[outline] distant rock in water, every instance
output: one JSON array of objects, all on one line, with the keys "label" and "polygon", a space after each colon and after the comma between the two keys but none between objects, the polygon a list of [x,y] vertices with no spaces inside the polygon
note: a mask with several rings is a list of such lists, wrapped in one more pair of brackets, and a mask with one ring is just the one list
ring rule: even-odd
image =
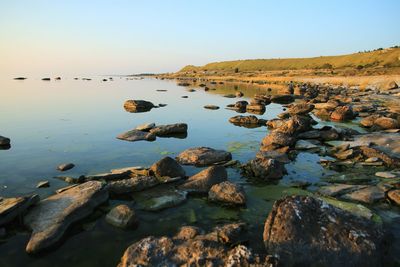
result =
[{"label": "distant rock in water", "polygon": [[42,78],[42,81],[50,81],[52,79],[50,78]]},{"label": "distant rock in water", "polygon": [[6,137],[0,136],[0,147],[3,146],[9,146],[10,144],[10,139]]},{"label": "distant rock in water", "polygon": [[156,135],[152,133],[146,131],[133,129],[133,130],[128,131],[117,136],[117,138],[123,140],[132,142],[144,140],[147,141],[152,141],[156,140]]},{"label": "distant rock in water", "polygon": [[62,164],[57,167],[57,170],[62,171],[66,171],[71,169],[74,168],[75,165],[72,163],[64,163],[66,164]]},{"label": "distant rock in water", "polygon": [[56,77],[55,80],[61,80],[61,77]]},{"label": "distant rock in water", "polygon": [[219,106],[213,105],[205,105],[204,108],[206,109],[215,110],[219,109]]},{"label": "distant rock in water", "polygon": [[25,77],[18,77],[14,78],[14,80],[24,80],[28,78]]},{"label": "distant rock in water", "polygon": [[124,103],[124,107],[127,112],[136,113],[145,112],[149,111],[156,106],[152,103],[148,101],[142,100],[128,100]]}]

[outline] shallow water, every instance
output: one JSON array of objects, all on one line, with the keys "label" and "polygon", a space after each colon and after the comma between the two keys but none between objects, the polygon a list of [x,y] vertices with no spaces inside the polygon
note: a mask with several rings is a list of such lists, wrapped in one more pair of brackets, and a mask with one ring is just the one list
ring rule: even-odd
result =
[{"label": "shallow water", "polygon": [[[265,90],[255,86],[226,84],[215,86],[216,90],[206,92],[200,87],[194,92],[188,92],[186,87],[177,86],[175,82],[152,79],[132,80],[116,77],[114,81],[102,82],[102,77],[93,77],[92,81],[75,80],[71,78],[48,82],[33,78],[23,81],[5,79],[0,81],[2,100],[0,107],[0,135],[11,138],[12,145],[10,150],[0,150],[0,196],[6,197],[37,193],[43,198],[68,184],[52,177],[59,175],[75,176],[107,172],[111,169],[132,166],[148,166],[166,155],[173,156],[190,147],[207,146],[232,152],[234,159],[244,162],[254,157],[261,141],[268,131],[266,127],[250,129],[235,126],[227,121],[238,113],[223,107],[239,100],[222,97],[226,94],[234,93],[236,89],[244,91],[246,99]],[[183,205],[158,212],[147,212],[137,209],[140,222],[137,229],[124,231],[108,225],[104,220],[104,213],[118,203],[138,204],[150,196],[146,191],[134,194],[132,200],[111,200],[81,225],[73,227],[58,248],[43,255],[32,257],[24,252],[30,233],[25,229],[9,228],[7,237],[0,241],[0,266],[116,266],[125,249],[134,242],[148,235],[173,235],[181,225],[195,225],[208,229],[219,223],[240,220],[250,223],[249,232],[253,237],[249,244],[256,251],[262,247],[262,230],[265,219],[274,201],[284,195],[297,190],[286,186],[295,180],[317,182],[329,172],[317,164],[319,155],[302,152],[296,160],[287,165],[288,174],[276,184],[266,184],[254,183],[243,178],[237,170],[228,168],[229,180],[244,185],[248,197],[247,206],[236,210],[207,202],[206,198],[192,197]],[[162,124],[183,122],[189,124],[188,135],[185,139],[159,138],[153,142],[127,142],[114,138],[119,134],[147,121]],[[127,113],[122,104],[129,99],[143,99],[157,104],[162,103],[168,105],[143,113]],[[260,118],[269,119],[275,118],[283,109],[281,105],[271,104]],[[72,161],[77,167],[62,174],[55,169],[58,164]],[[43,180],[50,180],[50,188],[36,189],[36,184]],[[155,188],[152,194],[161,194],[166,190],[171,190],[170,186]],[[220,110],[207,110],[202,107],[208,104],[221,106]],[[198,172],[199,168],[185,166],[188,175]],[[157,92],[160,88],[168,92]],[[183,95],[190,96],[186,100]]]}]

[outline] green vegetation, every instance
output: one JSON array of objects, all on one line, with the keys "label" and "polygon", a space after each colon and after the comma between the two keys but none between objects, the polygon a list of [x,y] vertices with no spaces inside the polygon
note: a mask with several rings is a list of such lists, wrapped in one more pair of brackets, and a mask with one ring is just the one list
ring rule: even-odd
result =
[{"label": "green vegetation", "polygon": [[400,67],[400,48],[396,46],[386,49],[379,48],[373,51],[361,52],[346,55],[334,56],[325,56],[310,58],[297,58],[275,59],[265,59],[243,60],[230,61],[210,63],[204,66],[196,66],[190,65],[183,68],[180,72],[197,72],[201,71],[205,72],[220,71],[227,71],[236,73],[241,72],[267,71],[282,70],[320,69],[339,69],[350,68],[359,69],[377,67],[383,67],[387,68],[392,67]]}]

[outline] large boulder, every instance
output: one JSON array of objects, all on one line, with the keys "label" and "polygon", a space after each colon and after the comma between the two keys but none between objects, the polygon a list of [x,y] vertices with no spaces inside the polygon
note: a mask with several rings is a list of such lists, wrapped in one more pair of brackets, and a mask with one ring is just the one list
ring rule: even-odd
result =
[{"label": "large boulder", "polygon": [[228,181],[226,181],[221,183],[213,185],[210,190],[208,194],[209,200],[213,201],[226,203],[236,205],[243,205],[246,203],[246,199],[244,190],[242,186],[238,185],[235,184]]},{"label": "large boulder", "polygon": [[276,159],[259,157],[249,161],[244,167],[244,171],[247,176],[257,178],[266,181],[281,179],[285,175],[285,170],[284,163]]},{"label": "large boulder", "polygon": [[212,148],[206,147],[194,147],[196,148],[191,148],[184,151],[177,156],[177,161],[182,164],[189,165],[204,166],[208,166],[214,164],[223,163],[228,161],[232,159],[231,153],[223,150],[217,150]]},{"label": "large boulder", "polygon": [[24,219],[24,223],[32,230],[32,234],[26,248],[27,253],[36,253],[45,250],[58,242],[63,237],[66,230],[74,223],[90,215],[96,207],[104,202],[108,200],[108,192],[100,181],[90,181],[85,183],[75,186],[63,192],[49,197],[41,201],[33,208],[29,212]]},{"label": "large boulder", "polygon": [[133,113],[145,112],[149,111],[153,108],[155,107],[154,104],[148,101],[142,100],[128,100],[124,103],[124,107],[126,111]]},{"label": "large boulder", "polygon": [[150,170],[152,174],[161,179],[163,179],[163,177],[168,177],[172,178],[179,177],[184,177],[185,175],[185,171],[179,163],[175,160],[170,157],[164,157],[164,158],[155,163],[151,166]]},{"label": "large boulder", "polygon": [[300,133],[311,130],[312,128],[311,123],[312,125],[313,120],[309,117],[305,116],[294,115],[287,120],[283,122],[280,126],[275,129],[275,131],[280,132],[287,134],[292,135]]},{"label": "large boulder", "polygon": [[37,203],[40,199],[38,195],[34,195],[32,196],[21,197],[5,198],[1,198],[0,196],[0,226],[4,225],[12,221],[16,218],[24,214],[27,209],[31,206]]},{"label": "large boulder", "polygon": [[382,266],[384,238],[384,233],[380,226],[363,217],[359,217],[348,212],[334,207],[321,200],[312,197],[292,196],[276,201],[265,223],[263,239],[268,254],[277,255],[284,266]]},{"label": "large boulder", "polygon": [[185,183],[180,186],[180,189],[185,190],[189,192],[202,193],[207,193],[215,183],[216,184],[223,182],[227,180],[227,173],[225,167],[219,166],[213,166],[209,167],[190,177],[188,179]]}]

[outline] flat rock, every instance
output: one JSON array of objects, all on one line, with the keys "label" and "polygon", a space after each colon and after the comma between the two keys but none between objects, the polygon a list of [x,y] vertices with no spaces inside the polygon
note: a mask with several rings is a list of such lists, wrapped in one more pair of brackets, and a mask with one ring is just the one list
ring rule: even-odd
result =
[{"label": "flat rock", "polygon": [[376,176],[383,178],[396,178],[396,175],[390,172],[376,172],[375,175]]},{"label": "flat rock", "polygon": [[208,166],[214,164],[226,162],[231,160],[232,156],[230,152],[227,152],[223,150],[216,150],[212,148],[206,147],[194,147],[196,148],[191,148],[184,151],[177,156],[177,161],[182,164],[189,165],[204,166]]},{"label": "flat rock", "polygon": [[189,177],[187,181],[178,188],[191,192],[200,193],[208,193],[208,192],[214,184],[217,184],[227,180],[227,173],[225,167],[219,166],[213,166],[209,167],[190,177]]},{"label": "flat rock", "polygon": [[74,223],[90,215],[96,207],[104,202],[108,200],[108,192],[104,187],[102,183],[97,181],[90,181],[76,186],[59,194],[53,195],[41,201],[33,208],[29,212],[24,219],[24,223],[32,230],[32,234],[26,248],[27,253],[36,253],[45,250],[58,242],[63,236],[66,230]]},{"label": "flat rock", "polygon": [[140,191],[153,187],[159,184],[160,184],[160,182],[156,177],[152,176],[139,176],[135,177],[132,177],[132,178],[115,181],[108,183],[107,188],[111,195],[112,194],[123,194]]},{"label": "flat rock", "polygon": [[314,109],[314,105],[305,103],[301,103],[299,104],[295,104],[291,106],[288,110],[288,112],[292,115],[303,115],[307,114],[313,110]]},{"label": "flat rock", "polygon": [[384,232],[380,226],[369,220],[334,207],[326,202],[312,197],[292,196],[276,201],[265,223],[263,239],[268,254],[276,255],[279,259],[279,263],[283,266],[324,266],[328,267],[345,266],[382,266],[384,251]]},{"label": "flat rock", "polygon": [[36,187],[37,188],[42,188],[49,187],[50,185],[49,181],[42,181],[38,182],[38,183]]},{"label": "flat rock", "polygon": [[117,136],[117,138],[123,140],[132,142],[144,140],[147,141],[153,141],[156,139],[156,135],[150,132],[134,129],[129,131],[128,131]]},{"label": "flat rock", "polygon": [[214,110],[218,110],[219,108],[219,106],[213,105],[205,105],[204,108],[207,109]]},{"label": "flat rock", "polygon": [[284,95],[272,95],[271,98],[271,102],[276,103],[282,104],[286,104],[290,103],[294,101],[294,97],[292,95],[288,94]]},{"label": "flat rock", "polygon": [[137,223],[137,218],[134,210],[128,206],[123,204],[117,206],[110,210],[106,216],[105,219],[108,223],[116,227],[123,228],[129,228],[135,226]]},{"label": "flat rock", "polygon": [[143,203],[143,208],[144,210],[153,211],[157,211],[177,206],[183,203],[187,200],[187,192],[183,191],[176,191],[172,193],[171,193],[158,197],[152,198],[148,200]]},{"label": "flat rock", "polygon": [[342,196],[344,199],[371,204],[384,199],[385,197],[385,191],[380,188],[377,186],[368,186],[364,188],[350,193],[348,193]]},{"label": "flat rock", "polygon": [[19,216],[20,216],[25,213],[26,210],[31,206],[37,203],[40,199],[38,195],[35,195],[31,196],[21,197],[5,198],[1,198],[0,196],[0,226],[4,225],[12,221]]},{"label": "flat rock", "polygon": [[209,200],[213,201],[226,203],[236,205],[243,205],[246,203],[246,199],[244,190],[242,186],[234,184],[234,183],[227,181],[221,183],[213,185],[210,190],[208,194]]},{"label": "flat rock", "polygon": [[305,140],[299,140],[296,142],[295,149],[299,150],[303,150],[318,149],[321,147],[317,145],[316,145],[309,141]]},{"label": "flat rock", "polygon": [[135,129],[139,131],[149,131],[155,127],[156,126],[155,123],[144,123],[146,124],[142,124],[136,127]]},{"label": "flat rock", "polygon": [[331,184],[333,185],[322,186],[318,191],[320,194],[333,197],[347,193],[361,189],[367,187],[365,186],[359,185],[339,184]]},{"label": "flat rock", "polygon": [[57,165],[57,170],[62,171],[66,171],[71,169],[74,168],[75,165],[72,163],[64,163],[66,164],[62,164],[58,166]]},{"label": "flat rock", "polygon": [[400,189],[394,189],[396,190],[392,190],[388,192],[388,198],[395,203],[395,204],[400,205]]}]

